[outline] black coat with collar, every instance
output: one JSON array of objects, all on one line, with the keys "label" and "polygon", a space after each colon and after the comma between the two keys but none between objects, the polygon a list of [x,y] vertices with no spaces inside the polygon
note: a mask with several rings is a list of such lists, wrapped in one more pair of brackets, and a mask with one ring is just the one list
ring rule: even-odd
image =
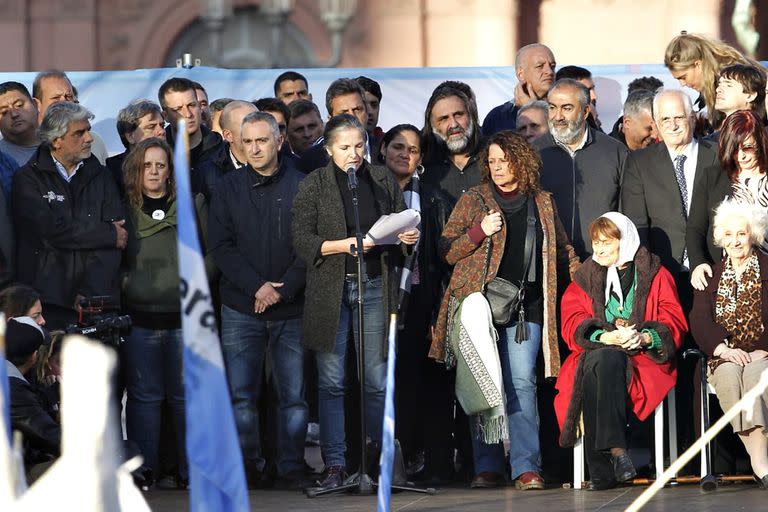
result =
[{"label": "black coat with collar", "polygon": [[[653,253],[659,256],[662,264],[675,275],[680,271],[686,242],[686,232],[687,222],[683,212],[682,202],[673,163],[666,145],[661,143],[631,152],[627,159],[622,186],[621,201],[622,211],[637,227],[641,242]],[[698,144],[697,164],[693,183],[686,183],[696,192],[707,168],[717,165],[717,148],[712,142],[699,139]]]},{"label": "black coat with collar", "polygon": [[19,281],[40,291],[43,302],[73,309],[76,296],[112,295],[119,298],[118,275],[122,252],[116,248],[116,233],[113,221],[125,218],[125,212],[115,183],[109,171],[92,155],[87,158],[69,183],[59,174],[47,145],[41,145],[29,162],[16,173],[13,180],[13,212],[17,236],[17,276]]},{"label": "black coat with collar", "polygon": [[722,256],[722,249],[714,245],[713,231],[714,209],[726,198],[731,195],[731,184],[729,178],[719,164],[705,168],[693,191],[693,198],[690,208],[686,232],[686,240],[691,270],[703,263],[707,263],[711,266],[719,262]]},{"label": "black coat with collar", "polygon": [[[345,254],[321,256],[321,247],[324,241],[347,239],[347,227],[342,199],[335,174],[333,162],[309,174],[302,182],[293,204],[293,241],[296,252],[306,263],[307,271],[302,336],[302,343],[309,349],[329,353],[334,349],[340,314],[345,277]],[[364,163],[373,178],[375,197],[382,215],[399,212],[406,208],[400,187],[387,168]],[[381,252],[382,279],[384,290],[383,306],[387,315],[395,310],[398,285],[394,268],[401,253],[394,245]]]}]

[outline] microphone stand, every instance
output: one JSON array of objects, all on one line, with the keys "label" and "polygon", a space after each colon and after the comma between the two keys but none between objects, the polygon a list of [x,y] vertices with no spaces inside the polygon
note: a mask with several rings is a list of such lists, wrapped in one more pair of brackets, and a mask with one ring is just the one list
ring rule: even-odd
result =
[{"label": "microphone stand", "polygon": [[[359,382],[360,406],[360,463],[358,472],[348,477],[344,484],[334,488],[308,488],[304,491],[309,499],[320,496],[348,491],[355,494],[369,495],[376,494],[378,485],[367,473],[367,435],[366,412],[365,377],[364,294],[364,287],[367,280],[364,257],[363,244],[363,235],[360,228],[358,197],[358,182],[355,168],[351,166],[346,170],[348,181],[348,187],[352,195],[352,200],[355,223],[355,245],[350,246],[357,261],[358,307],[358,332],[359,346],[357,352],[357,359]],[[392,490],[410,491],[434,495],[437,491],[433,488],[423,489],[417,488],[408,482],[403,485],[391,485]]]}]

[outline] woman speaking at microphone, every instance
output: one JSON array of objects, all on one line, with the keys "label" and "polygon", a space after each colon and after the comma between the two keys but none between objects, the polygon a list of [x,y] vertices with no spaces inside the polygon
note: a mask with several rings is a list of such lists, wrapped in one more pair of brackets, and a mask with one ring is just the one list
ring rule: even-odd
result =
[{"label": "woman speaking at microphone", "polygon": [[[400,187],[388,169],[370,164],[365,160],[366,136],[364,128],[354,116],[343,114],[331,119],[325,126],[324,141],[330,160],[328,165],[309,174],[301,184],[293,206],[293,239],[296,253],[308,263],[302,336],[303,345],[316,352],[319,398],[320,436],[326,469],[318,485],[324,488],[339,487],[346,477],[345,456],[346,449],[344,405],[345,389],[345,363],[349,330],[353,329],[356,351],[360,345],[358,334],[358,269],[354,253],[356,226],[349,172],[354,172],[357,184],[360,230],[364,235],[381,216],[401,211],[406,208]],[[414,229],[398,234],[402,246],[376,246],[366,241],[363,245],[365,267],[364,302],[365,412],[367,433],[374,443],[381,442],[386,376],[386,353],[387,315],[396,310],[397,276],[394,270],[404,251],[418,241],[419,231]]]}]

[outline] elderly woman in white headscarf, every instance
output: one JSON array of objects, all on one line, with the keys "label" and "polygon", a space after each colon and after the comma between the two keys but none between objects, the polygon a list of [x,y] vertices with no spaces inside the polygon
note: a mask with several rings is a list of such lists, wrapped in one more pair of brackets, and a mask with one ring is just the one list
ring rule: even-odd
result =
[{"label": "elderly woman in white headscarf", "polygon": [[575,442],[579,417],[583,415],[586,458],[591,478],[588,486],[590,490],[607,489],[634,478],[636,471],[626,450],[625,426],[628,404],[640,420],[646,419],[676,383],[674,356],[687,329],[686,320],[679,302],[673,277],[659,262],[659,258],[640,246],[636,226],[625,216],[616,212],[608,212],[591,223],[589,231],[594,255],[581,265],[562,299],[562,334],[571,351],[558,376],[555,406],[561,430],[560,445],[569,447]]},{"label": "elderly woman in white headscarf", "polygon": [[[707,372],[709,383],[713,385],[723,410],[729,409],[749,390],[757,383],[763,371],[768,369],[768,333],[765,328],[768,318],[768,256],[758,249],[764,241],[768,218],[765,208],[726,200],[717,207],[714,218],[714,238],[716,245],[725,250],[726,257],[714,266],[712,278],[704,290],[695,292],[691,320],[691,329],[701,349],[710,356]],[[764,392],[751,408],[734,417],[731,423],[750,456],[752,468],[764,489],[768,486],[768,392]]]}]

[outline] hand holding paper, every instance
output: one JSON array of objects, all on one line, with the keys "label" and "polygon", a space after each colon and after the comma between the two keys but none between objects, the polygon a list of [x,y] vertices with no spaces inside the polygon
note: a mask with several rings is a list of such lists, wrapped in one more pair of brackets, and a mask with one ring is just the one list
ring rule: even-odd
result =
[{"label": "hand holding paper", "polygon": [[398,213],[387,215],[383,215],[370,229],[365,238],[365,239],[373,242],[377,245],[387,245],[400,243],[399,234],[415,229],[420,224],[420,215],[417,210],[407,209]]}]

